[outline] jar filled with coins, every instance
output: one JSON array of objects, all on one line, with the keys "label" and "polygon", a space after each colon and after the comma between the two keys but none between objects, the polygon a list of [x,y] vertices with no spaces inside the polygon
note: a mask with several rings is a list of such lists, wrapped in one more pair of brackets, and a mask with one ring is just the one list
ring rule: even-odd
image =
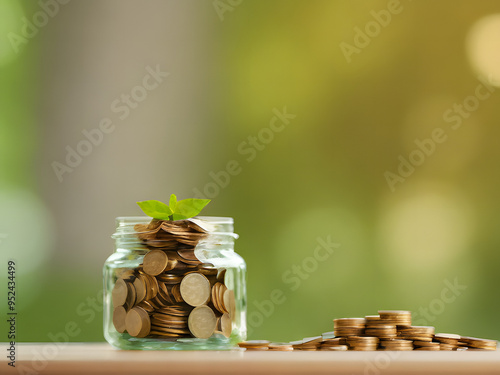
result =
[{"label": "jar filled with coins", "polygon": [[224,217],[198,217],[176,221],[152,219],[147,217],[118,217],[117,229],[113,237],[116,241],[116,251],[106,261],[104,267],[104,334],[107,341],[116,348],[124,349],[163,350],[219,350],[230,349],[246,338],[246,266],[243,258],[234,251],[234,241],[238,237],[233,231],[233,219]]}]

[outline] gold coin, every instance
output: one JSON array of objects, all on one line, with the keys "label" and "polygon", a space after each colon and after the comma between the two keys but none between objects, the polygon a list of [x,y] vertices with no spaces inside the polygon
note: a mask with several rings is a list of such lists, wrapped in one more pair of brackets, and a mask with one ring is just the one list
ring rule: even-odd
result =
[{"label": "gold coin", "polygon": [[211,292],[211,299],[214,306],[220,313],[224,313],[226,312],[222,306],[221,296],[220,291],[223,285],[218,282],[213,285]]},{"label": "gold coin", "polygon": [[128,289],[126,303],[127,309],[129,309],[131,308],[135,305],[136,301],[136,292],[133,283],[127,282],[127,291]]},{"label": "gold coin", "polygon": [[135,279],[133,284],[136,292],[136,303],[139,303],[145,299],[147,291],[146,288],[145,280],[144,275],[140,274],[139,274],[137,278]]},{"label": "gold coin", "polygon": [[176,303],[180,303],[184,302],[184,301],[180,292],[180,286],[181,285],[177,284],[172,287],[171,292],[173,296]]},{"label": "gold coin", "polygon": [[342,337],[353,336],[358,336],[363,334],[364,332],[364,328],[348,327],[342,327],[340,328],[334,328],[334,332],[336,336]]},{"label": "gold coin", "polygon": [[472,337],[461,337],[461,341],[466,343],[469,347],[470,348],[481,349],[492,350],[496,350],[497,345],[497,341],[493,340],[476,338]]},{"label": "gold coin", "polygon": [[156,309],[147,301],[143,301],[137,306],[141,307],[148,312],[152,312]]},{"label": "gold coin", "polygon": [[247,350],[245,351],[267,351],[270,349],[267,347],[250,347],[245,349]]},{"label": "gold coin", "polygon": [[453,334],[439,333],[434,335],[435,339],[440,340],[440,339],[451,340],[457,340],[457,341],[461,339],[461,336],[459,335]]},{"label": "gold coin", "polygon": [[414,346],[419,347],[424,347],[422,346],[428,347],[439,346],[440,344],[440,343],[428,341],[416,340],[413,341]]},{"label": "gold coin", "polygon": [[249,341],[239,342],[238,345],[239,347],[246,348],[264,347],[268,348],[270,344],[270,341],[266,340],[247,340]]},{"label": "gold coin", "polygon": [[167,274],[169,273],[165,274],[158,275],[157,279],[165,283],[170,285],[180,283],[182,279],[182,277],[181,275],[173,274]]},{"label": "gold coin", "polygon": [[151,324],[150,320],[149,315],[145,310],[140,307],[136,306],[129,311],[126,316],[125,322],[127,331],[131,336],[138,337],[144,337],[148,335],[151,328]]},{"label": "gold coin", "polygon": [[143,264],[143,268],[146,273],[153,276],[157,276],[163,272],[167,266],[169,259],[165,251],[159,250],[153,250],[149,252],[144,256]]},{"label": "gold coin", "polygon": [[218,272],[217,268],[215,268],[213,264],[207,263],[201,263],[197,271],[198,272],[206,276],[216,276]]},{"label": "gold coin", "polygon": [[218,268],[218,272],[216,277],[217,281],[221,282],[221,283],[225,284],[225,277],[227,270],[223,268],[219,269]]},{"label": "gold coin", "polygon": [[225,306],[224,301],[224,295],[227,290],[227,287],[223,284],[221,284],[218,291],[218,301],[219,305],[222,310],[221,312],[224,313],[229,313],[229,311],[227,307]]},{"label": "gold coin", "polygon": [[194,307],[194,309],[191,312],[188,319],[188,325],[190,331],[195,337],[205,339],[211,337],[215,330],[217,321],[214,311],[209,307],[205,305]]},{"label": "gold coin", "polygon": [[379,338],[375,337],[355,336],[353,337],[348,337],[347,339],[347,343],[352,344],[350,343],[359,344],[365,343],[368,344],[378,344],[379,342]]},{"label": "gold coin", "polygon": [[402,316],[408,317],[406,316],[411,316],[411,311],[399,310],[379,310],[378,312],[380,316],[380,317],[385,318],[383,317]]},{"label": "gold coin", "polygon": [[121,278],[116,280],[114,287],[112,291],[112,299],[114,307],[116,307],[121,306],[125,304],[127,300],[128,291],[127,282]]},{"label": "gold coin", "polygon": [[157,310],[159,313],[163,313],[168,315],[181,316],[188,316],[192,310],[192,306],[182,305],[174,305],[170,306],[167,306]]},{"label": "gold coin", "polygon": [[210,298],[211,289],[209,280],[203,275],[199,273],[190,273],[183,278],[180,284],[180,294],[185,302],[192,306],[199,306],[204,304],[208,302]]},{"label": "gold coin", "polygon": [[151,298],[153,298],[158,294],[159,286],[157,279],[153,276],[147,276],[150,282],[150,292]]},{"label": "gold coin", "polygon": [[455,345],[453,345],[441,343],[440,346],[440,350],[441,350],[445,351],[443,350],[451,351],[456,349],[458,347]]},{"label": "gold coin", "polygon": [[226,313],[221,316],[220,321],[221,330],[223,335],[228,338],[230,337],[232,330],[232,323],[229,314]]},{"label": "gold coin", "polygon": [[323,345],[320,350],[323,351],[346,351],[348,350],[348,346],[346,345],[335,345],[331,346],[327,346],[323,347]]},{"label": "gold coin", "polygon": [[159,293],[165,301],[166,300],[169,304],[173,304],[174,302],[173,298],[170,293],[168,289],[167,284],[163,283],[164,282],[159,282]]},{"label": "gold coin", "polygon": [[401,328],[400,330],[401,332],[408,333],[421,333],[434,335],[435,329],[434,327],[430,326],[407,326],[409,327]]},{"label": "gold coin", "polygon": [[347,327],[362,327],[366,324],[366,320],[363,318],[341,318],[337,319],[334,319],[334,328]]},{"label": "gold coin", "polygon": [[177,334],[164,332],[153,330],[151,330],[150,333],[151,336],[161,336],[163,340],[164,338],[173,339],[190,337],[190,335],[182,334]]},{"label": "gold coin", "polygon": [[427,347],[417,347],[413,350],[426,351],[441,351],[440,346],[431,346]]},{"label": "gold coin", "polygon": [[198,258],[195,255],[194,249],[180,249],[176,251],[178,255],[185,260],[194,261],[195,261],[199,262]]},{"label": "gold coin", "polygon": [[272,351],[292,351],[294,350],[292,345],[288,343],[270,343],[268,347],[269,350]]},{"label": "gold coin", "polygon": [[153,327],[155,332],[162,332],[166,333],[173,334],[185,335],[190,333],[191,332],[187,329],[177,328],[173,328],[162,326],[156,325]]},{"label": "gold coin", "polygon": [[229,314],[233,320],[235,319],[236,311],[236,305],[234,291],[229,289],[227,289],[224,294],[224,304],[225,306],[228,310]]},{"label": "gold coin", "polygon": [[113,309],[113,324],[117,332],[122,333],[126,330],[125,324],[125,320],[127,313],[124,307],[123,306],[119,306]]},{"label": "gold coin", "polygon": [[119,277],[127,281],[129,281],[133,282],[133,279],[135,279],[135,274],[134,270],[130,269],[125,269],[119,276]]},{"label": "gold coin", "polygon": [[325,339],[325,334],[322,335],[323,339],[322,344],[324,346],[330,345],[334,346],[339,345],[346,345],[347,343],[347,339],[345,338],[329,338]]}]

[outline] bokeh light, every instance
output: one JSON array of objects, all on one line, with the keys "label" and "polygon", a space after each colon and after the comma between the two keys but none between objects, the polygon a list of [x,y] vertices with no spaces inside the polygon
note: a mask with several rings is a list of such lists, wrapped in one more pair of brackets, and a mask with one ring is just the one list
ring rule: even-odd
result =
[{"label": "bokeh light", "polygon": [[467,45],[467,55],[476,73],[481,75],[490,81],[493,86],[500,86],[500,14],[493,14],[482,18],[475,22],[468,33],[466,47]]}]

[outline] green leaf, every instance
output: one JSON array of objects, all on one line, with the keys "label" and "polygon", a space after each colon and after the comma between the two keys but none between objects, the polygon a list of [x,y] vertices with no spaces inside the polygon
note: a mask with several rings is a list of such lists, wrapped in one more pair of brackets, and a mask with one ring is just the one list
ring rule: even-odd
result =
[{"label": "green leaf", "polygon": [[165,204],[159,201],[155,200],[148,200],[146,201],[137,202],[137,203],[145,214],[156,219],[165,220],[169,220],[169,216],[173,214],[171,209]]},{"label": "green leaf", "polygon": [[184,220],[189,218],[185,216],[180,214],[175,213],[171,216],[173,216],[173,220]]},{"label": "green leaf", "polygon": [[209,199],[200,199],[190,198],[192,199],[187,199],[179,201],[177,203],[176,209],[174,214],[180,215],[189,218],[193,217],[199,214],[201,211],[210,201]]},{"label": "green leaf", "polygon": [[176,212],[177,200],[177,199],[175,194],[171,194],[169,204],[169,208],[170,208],[172,212]]}]

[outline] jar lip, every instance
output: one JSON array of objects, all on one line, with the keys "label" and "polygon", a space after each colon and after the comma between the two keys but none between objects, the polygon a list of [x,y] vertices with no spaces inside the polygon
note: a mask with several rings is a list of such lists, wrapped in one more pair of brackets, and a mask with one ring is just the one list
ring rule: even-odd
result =
[{"label": "jar lip", "polygon": [[[135,223],[146,223],[150,222],[153,218],[148,216],[120,216],[116,217],[116,221],[117,225],[125,225]],[[196,216],[191,219],[196,219],[200,220],[205,221],[211,224],[234,224],[234,219],[231,217],[206,216]]]},{"label": "jar lip", "polygon": [[[196,217],[186,219],[193,222],[206,230],[210,239],[223,237],[237,239],[238,235],[233,230],[233,225],[234,221],[232,217],[199,216],[194,216]],[[149,224],[153,218],[146,216],[121,216],[116,218],[116,232],[112,236],[113,239],[127,238],[131,236],[135,237],[137,233],[133,227],[137,224]]]}]

